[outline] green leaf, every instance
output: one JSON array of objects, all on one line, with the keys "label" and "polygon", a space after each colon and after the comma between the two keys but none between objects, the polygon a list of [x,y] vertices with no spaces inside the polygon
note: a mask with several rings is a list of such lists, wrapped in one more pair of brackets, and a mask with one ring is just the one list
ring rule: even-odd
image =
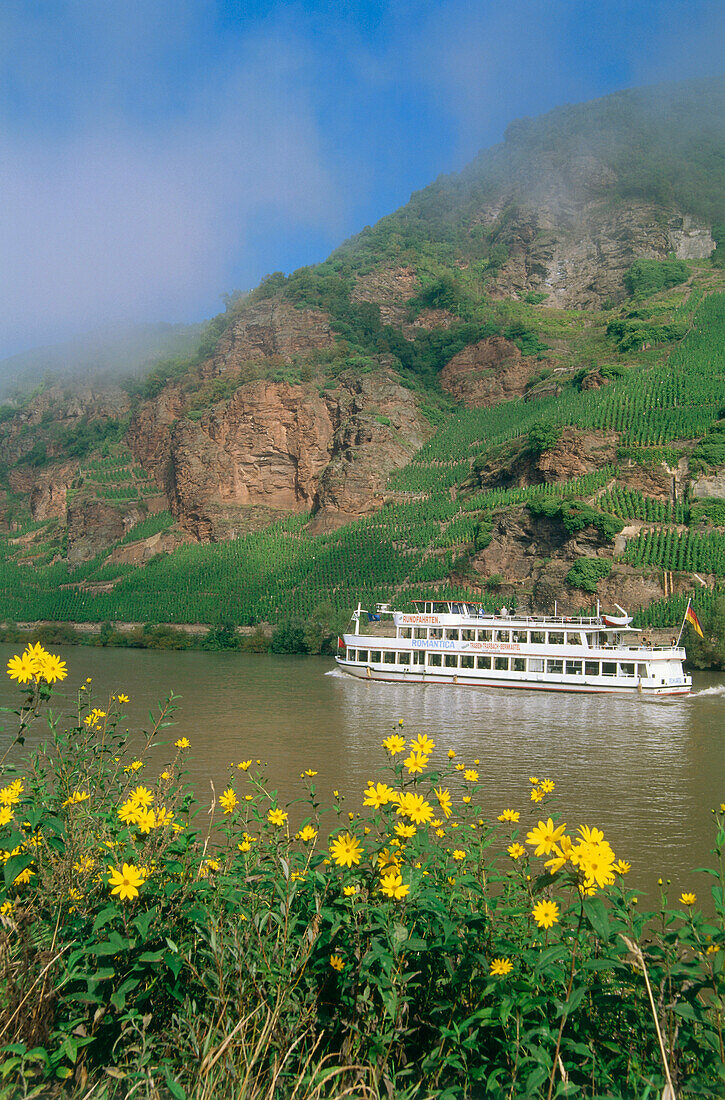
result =
[{"label": "green leaf", "polygon": [[144,938],[147,938],[149,926],[157,912],[157,908],[155,906],[150,909],[139,913],[131,922],[132,926],[136,928]]},{"label": "green leaf", "polygon": [[96,932],[107,924],[111,920],[118,915],[118,911],[115,905],[111,904],[102,909],[97,916],[94,922],[93,931]]},{"label": "green leaf", "polygon": [[602,899],[597,896],[583,898],[583,906],[585,915],[589,923],[597,935],[604,941],[608,941],[610,937],[611,933],[610,925],[608,915]]}]

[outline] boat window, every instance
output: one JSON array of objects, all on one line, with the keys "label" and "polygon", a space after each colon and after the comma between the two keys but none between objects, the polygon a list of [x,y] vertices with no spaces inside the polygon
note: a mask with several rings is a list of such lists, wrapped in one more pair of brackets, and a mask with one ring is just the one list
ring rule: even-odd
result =
[{"label": "boat window", "polygon": [[442,655],[439,653],[428,653],[428,666],[440,667],[442,663]]},{"label": "boat window", "polygon": [[549,659],[547,662],[547,673],[562,674],[563,672],[563,660],[555,659]]},{"label": "boat window", "polygon": [[545,662],[543,658],[529,658],[528,667],[530,673],[543,673],[545,669]]},{"label": "boat window", "polygon": [[464,614],[464,608],[459,603],[453,603],[450,605],[452,614]]},{"label": "boat window", "polygon": [[463,668],[472,669],[474,666],[474,657],[471,655],[461,655],[460,667]]},{"label": "boat window", "polygon": [[491,669],[491,656],[479,656],[476,660],[476,665],[478,669]]},{"label": "boat window", "polygon": [[426,603],[425,606],[425,613],[428,614],[432,613],[432,604],[430,603]]},{"label": "boat window", "polygon": [[508,671],[509,667],[509,657],[496,657],[494,661],[494,669],[501,671]]},{"label": "boat window", "polygon": [[530,638],[531,644],[545,644],[545,633],[542,631],[531,631]]},{"label": "boat window", "polygon": [[600,667],[598,661],[585,661],[585,675],[590,676],[598,676],[600,673]]},{"label": "boat window", "polygon": [[397,663],[400,664],[406,664],[406,665],[411,663],[412,655],[410,652],[399,652],[397,656]]},{"label": "boat window", "polygon": [[497,630],[495,633],[495,640],[499,642],[510,642],[511,632],[510,630]]},{"label": "boat window", "polygon": [[458,667],[458,656],[455,654],[445,654],[445,667]]},{"label": "boat window", "polygon": [[381,651],[370,650],[370,663],[380,663],[381,659]]},{"label": "boat window", "polygon": [[384,663],[391,664],[395,663],[395,651],[385,651],[383,655],[383,659]]},{"label": "boat window", "polygon": [[548,643],[551,645],[564,645],[564,632],[552,632],[554,631],[548,633]]},{"label": "boat window", "polygon": [[617,666],[616,662],[608,662],[604,661],[606,662],[602,662],[602,676],[616,677],[617,672]]},{"label": "boat window", "polygon": [[430,639],[437,640],[441,639],[443,636],[443,632],[442,628],[438,627],[432,627],[430,630]]},{"label": "boat window", "polygon": [[357,658],[358,661],[368,663],[368,650],[359,650]]},{"label": "boat window", "polygon": [[565,665],[566,675],[582,675],[582,661],[578,660],[567,660]]},{"label": "boat window", "polygon": [[400,627],[398,637],[406,639],[410,639],[412,635],[411,627]]},{"label": "boat window", "polygon": [[515,657],[517,658],[513,658],[512,667],[513,671],[518,672],[526,672],[526,658]]},{"label": "boat window", "polygon": [[518,643],[527,643],[528,637],[528,632],[524,630],[517,630],[512,632],[512,638],[513,642]]},{"label": "boat window", "polygon": [[425,651],[421,649],[422,650],[415,650],[413,653],[413,664],[423,665],[425,662]]},{"label": "boat window", "polygon": [[628,677],[634,677],[635,673],[635,668],[634,663],[626,662],[620,664],[619,668],[620,672],[620,675]]},{"label": "boat window", "polygon": [[414,639],[427,639],[428,632],[426,627],[415,627],[413,634]]},{"label": "boat window", "polygon": [[352,661],[356,660],[356,650],[348,648],[347,653],[347,660]]},{"label": "boat window", "polygon": [[471,629],[462,629],[461,632],[461,640],[466,641],[471,641],[475,640],[475,630]]},{"label": "boat window", "polygon": [[581,634],[578,632],[575,633],[571,632],[567,632],[566,637],[566,643],[570,645],[580,646],[583,644]]},{"label": "boat window", "polygon": [[450,640],[458,641],[460,636],[460,631],[457,629],[448,629],[445,634],[446,638]]},{"label": "boat window", "polygon": [[647,675],[647,666],[643,664],[638,664],[636,668],[636,673],[639,678],[645,678]]},{"label": "boat window", "polygon": [[477,641],[482,642],[491,642],[492,638],[492,631],[489,629],[480,629],[476,631]]},{"label": "boat window", "polygon": [[478,613],[479,609],[477,605],[473,604],[466,605],[467,614],[472,617],[475,617]]}]

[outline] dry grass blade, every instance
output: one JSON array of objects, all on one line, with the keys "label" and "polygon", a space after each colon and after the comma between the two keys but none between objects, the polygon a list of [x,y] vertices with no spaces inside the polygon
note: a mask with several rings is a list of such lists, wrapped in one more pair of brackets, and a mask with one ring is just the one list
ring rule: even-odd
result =
[{"label": "dry grass blade", "polygon": [[643,954],[639,945],[621,933],[621,938],[640,966],[644,976],[652,1015],[654,1022],[667,1083],[662,1095],[662,1100],[677,1100],[666,1053],[648,973]]}]

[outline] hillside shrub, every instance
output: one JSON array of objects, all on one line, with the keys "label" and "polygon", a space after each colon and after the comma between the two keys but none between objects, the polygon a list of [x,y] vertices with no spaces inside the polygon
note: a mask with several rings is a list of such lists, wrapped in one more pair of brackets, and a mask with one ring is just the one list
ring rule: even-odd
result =
[{"label": "hillside shrub", "polygon": [[692,501],[690,508],[690,525],[703,525],[725,527],[725,500],[718,498],[700,498]]},{"label": "hillside shrub", "polygon": [[596,592],[598,581],[608,576],[611,571],[613,563],[609,559],[581,557],[577,560],[566,575],[566,583],[574,587],[591,593]]},{"label": "hillside shrub", "polygon": [[[73,715],[48,710],[53,683],[68,675],[64,662],[34,645],[9,661],[8,672],[19,684],[16,738],[1,760],[0,837],[5,859],[0,904],[3,979],[0,1072],[8,1096],[203,1097],[412,1097],[598,1096],[637,1097],[719,1095],[725,1072],[722,1042],[725,940],[725,803],[715,810],[714,868],[707,869],[712,915],[705,915],[689,882],[678,883],[671,901],[664,885],[656,911],[647,912],[628,882],[629,861],[617,857],[601,831],[584,824],[568,833],[556,805],[553,779],[532,780],[521,810],[483,804],[478,770],[425,735],[403,737],[402,719],[383,743],[388,762],[369,779],[361,814],[343,814],[340,795],[328,806],[317,795],[315,763],[300,776],[300,795],[282,804],[264,763],[247,758],[231,765],[226,788],[201,806],[186,776],[189,739],[167,735],[175,700],[167,700],[142,738],[124,733],[122,691],[99,706],[84,682]],[[22,751],[26,731],[47,720],[47,737],[32,754]]]},{"label": "hillside shrub", "polygon": [[660,260],[645,258],[638,258],[623,276],[625,288],[630,296],[641,298],[646,298],[660,291],[680,284],[686,281],[690,273],[688,265],[684,261],[674,259]]}]

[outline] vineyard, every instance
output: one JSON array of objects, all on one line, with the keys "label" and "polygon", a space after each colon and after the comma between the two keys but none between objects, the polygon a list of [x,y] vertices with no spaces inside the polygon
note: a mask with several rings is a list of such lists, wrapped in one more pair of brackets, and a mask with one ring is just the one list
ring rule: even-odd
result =
[{"label": "vineyard", "polygon": [[[611,464],[567,481],[488,489],[479,488],[478,473],[504,448],[533,446],[530,440],[554,437],[564,426],[619,432],[618,462],[677,463],[682,441],[722,438],[713,430],[725,407],[725,294],[694,294],[671,311],[674,319],[689,326],[686,337],[663,359],[645,356],[615,373],[604,389],[581,391],[571,384],[558,394],[535,401],[510,401],[495,407],[458,411],[443,419],[436,433],[405,467],[390,476],[386,503],[377,511],[330,533],[313,536],[305,529],[309,515],[291,516],[260,531],[213,545],[183,545],[140,566],[109,563],[107,552],[73,569],[58,557],[51,524],[48,537],[30,522],[0,545],[0,618],[18,620],[213,622],[223,619],[245,624],[309,615],[322,603],[344,611],[358,604],[466,593],[450,579],[465,576],[472,553],[488,545],[493,511],[529,504],[536,515],[560,516],[574,531],[593,521],[605,532],[616,531],[617,520],[653,525],[629,540],[619,560],[636,568],[725,576],[725,534],[718,528],[719,510],[701,502],[659,500],[622,484],[623,468]],[[142,502],[159,491],[122,444],[111,444],[103,455],[91,454],[82,462],[68,499],[90,495],[111,503]],[[127,544],[173,528],[173,516],[163,511],[140,520],[121,540]],[[486,577],[471,575],[477,597],[492,607],[501,601],[486,591]],[[697,520],[710,524],[704,531],[686,528]],[[38,539],[29,550],[22,540],[32,535]]]}]

